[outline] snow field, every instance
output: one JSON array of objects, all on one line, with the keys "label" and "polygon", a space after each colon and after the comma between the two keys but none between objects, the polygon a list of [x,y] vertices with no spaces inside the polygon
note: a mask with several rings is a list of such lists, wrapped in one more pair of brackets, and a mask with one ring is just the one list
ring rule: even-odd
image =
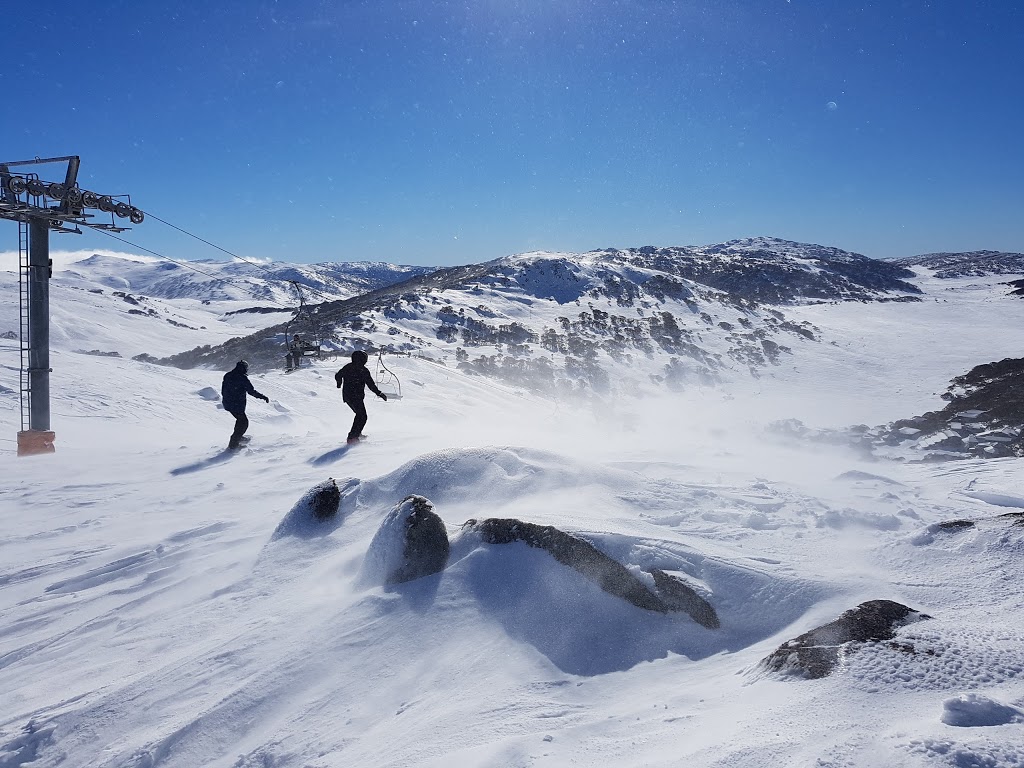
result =
[{"label": "snow field", "polygon": [[[806,307],[831,334],[877,345],[878,365],[861,367],[826,342],[801,349],[802,376],[780,367],[772,379],[591,407],[539,397],[413,357],[395,360],[406,398],[386,403],[369,398],[368,442],[344,446],[351,414],[340,401],[329,364],[252,376],[271,403],[249,402],[252,442],[236,456],[222,454],[233,422],[203,390],[218,389],[223,371],[182,371],[116,358],[74,354],[75,340],[61,340],[54,354],[53,407],[58,453],[16,460],[16,342],[0,341],[0,438],[6,437],[0,515],[0,766],[165,766],[606,766],[1018,766],[1024,763],[1024,695],[1020,573],[1024,529],[1001,515],[1024,507],[1017,459],[929,465],[868,462],[837,449],[776,444],[761,431],[775,415],[862,420],[890,409],[894,381],[906,392],[900,406],[931,402],[931,386],[963,355],[963,370],[1011,341],[1000,325],[984,340],[985,307],[962,316],[932,371],[923,344],[934,307],[920,304]],[[488,517],[514,517],[578,534],[643,578],[657,566],[683,579],[716,607],[723,627],[708,631],[681,614],[659,615],[628,605],[526,544],[486,545],[460,525]],[[898,600],[933,617],[899,631],[896,640],[849,652],[839,673],[818,681],[793,681],[764,675],[757,663],[780,644],[869,598]],[[427,497],[446,524],[453,550],[444,573],[388,589],[360,579],[387,514],[410,492]],[[317,525],[302,517],[300,499],[330,476],[344,492],[338,519]],[[110,306],[83,304],[83,322],[101,323]],[[143,347],[146,332],[122,325],[125,347]],[[939,522],[976,520],[973,528],[945,529]],[[379,538],[379,555],[392,558],[394,544]]]}]

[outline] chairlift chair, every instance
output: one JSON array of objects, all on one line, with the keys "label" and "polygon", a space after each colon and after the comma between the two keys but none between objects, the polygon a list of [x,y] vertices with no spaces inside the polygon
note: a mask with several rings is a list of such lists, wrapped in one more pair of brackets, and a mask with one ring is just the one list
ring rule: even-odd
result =
[{"label": "chairlift chair", "polygon": [[386,366],[383,360],[383,350],[379,350],[378,355],[375,377],[375,382],[378,388],[382,392],[387,396],[388,400],[398,400],[402,399],[401,383],[397,375]]},{"label": "chairlift chair", "polygon": [[[322,358],[322,341],[319,323],[315,313],[306,305],[300,285],[295,281],[289,281],[295,290],[299,301],[299,305],[290,321],[286,325],[284,342],[286,350],[286,361],[294,361],[294,366],[299,367],[303,358]],[[294,335],[300,336],[301,343],[297,350],[292,349]],[[296,350],[299,356],[293,355]],[[289,365],[288,370],[292,369]]]}]

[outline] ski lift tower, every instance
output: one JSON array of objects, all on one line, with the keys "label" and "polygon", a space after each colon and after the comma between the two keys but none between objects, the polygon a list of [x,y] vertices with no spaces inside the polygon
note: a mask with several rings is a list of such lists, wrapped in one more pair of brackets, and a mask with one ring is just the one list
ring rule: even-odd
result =
[{"label": "ski lift tower", "polygon": [[[49,231],[82,234],[82,227],[118,232],[128,229],[115,224],[114,216],[139,224],[144,220],[144,213],[131,205],[128,195],[103,195],[79,188],[77,181],[80,159],[77,155],[24,161],[0,162],[0,218],[17,222],[19,230],[19,277],[21,380],[20,386],[21,430],[18,434],[18,455],[53,453],[55,434],[50,430],[49,365],[49,280],[52,275],[52,262],[49,255]],[[46,181],[40,175],[41,167],[66,164],[63,181]],[[90,209],[109,215],[111,221],[99,220]]]}]

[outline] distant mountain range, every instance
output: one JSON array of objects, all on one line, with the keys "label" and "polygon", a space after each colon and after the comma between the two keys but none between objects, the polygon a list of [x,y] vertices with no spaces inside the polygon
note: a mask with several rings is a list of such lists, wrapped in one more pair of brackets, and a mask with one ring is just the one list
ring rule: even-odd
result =
[{"label": "distant mountain range", "polygon": [[118,255],[96,254],[70,265],[58,274],[61,279],[163,299],[196,299],[204,301],[267,301],[287,309],[298,301],[291,283],[296,282],[305,289],[305,298],[314,304],[332,298],[346,298],[433,271],[433,267],[405,266],[374,262],[298,264],[203,260],[177,263],[153,258],[128,259]]},{"label": "distant mountain range", "polygon": [[[989,274],[1024,275],[1024,254],[981,251],[959,254],[931,254],[894,261],[873,259],[832,247],[761,237],[702,246],[611,248],[582,253],[527,253],[460,267],[438,268],[369,263],[289,264],[203,261],[178,264],[151,258],[105,253],[82,258],[54,272],[54,286],[77,292],[98,312],[109,303],[118,321],[149,329],[131,338],[153,340],[143,355],[117,344],[118,328],[106,321],[92,329],[70,309],[55,303],[55,338],[79,339],[79,350],[106,353],[117,349],[147,361],[187,368],[206,366],[223,369],[244,357],[259,371],[284,365],[285,337],[297,332],[326,351],[344,356],[354,349],[423,356],[464,371],[495,377],[535,391],[601,394],[648,388],[677,388],[758,373],[778,363],[802,344],[817,343],[821,334],[810,321],[794,318],[793,308],[814,303],[919,301],[923,296],[919,276],[937,278]],[[296,317],[299,300],[292,281],[301,286],[307,309]],[[0,324],[16,329],[16,315],[0,312]],[[1008,294],[1019,286],[1008,280]]]},{"label": "distant mountain range", "polygon": [[892,262],[905,267],[921,266],[934,271],[935,276],[941,278],[954,278],[958,277],[1009,274],[1024,274],[1024,254],[1020,253],[983,250],[957,253],[935,253],[897,259]]},{"label": "distant mountain range", "polygon": [[[790,352],[792,345],[816,339],[814,326],[787,319],[786,306],[812,302],[919,300],[920,289],[907,280],[915,274],[904,266],[833,248],[768,238],[756,238],[695,247],[608,249],[582,253],[526,253],[475,265],[435,270],[343,300],[320,303],[306,320],[304,335],[317,337],[323,346],[346,352],[354,348],[439,356],[466,370],[494,376],[532,389],[606,393],[621,384],[679,387],[688,383],[714,381],[730,370],[754,372]],[[159,360],[179,367],[225,366],[242,357],[259,366],[280,366],[285,335],[304,323],[279,324],[217,346],[204,346]]]}]

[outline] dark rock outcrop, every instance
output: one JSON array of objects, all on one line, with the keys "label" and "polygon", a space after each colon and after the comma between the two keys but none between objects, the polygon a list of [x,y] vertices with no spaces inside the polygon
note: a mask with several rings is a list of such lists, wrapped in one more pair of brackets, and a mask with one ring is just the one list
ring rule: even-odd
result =
[{"label": "dark rock outcrop", "polygon": [[327,535],[340,524],[344,516],[341,510],[343,498],[347,496],[353,497],[359,485],[358,480],[352,478],[344,479],[340,487],[332,477],[309,489],[283,518],[274,532],[272,539],[278,539],[285,536],[316,537]]},{"label": "dark rock outcrop", "polygon": [[422,496],[410,495],[394,509],[399,517],[404,517],[404,545],[402,562],[397,569],[388,574],[385,579],[385,584],[399,584],[443,571],[447,563],[450,551],[450,545],[446,529],[442,520],[434,511],[431,502]]},{"label": "dark rock outcrop", "polygon": [[438,573],[446,567],[450,550],[450,544],[444,523],[434,511],[431,502],[422,496],[408,495],[385,516],[369,547],[362,569],[362,580],[367,584],[390,586],[407,582]]},{"label": "dark rock outcrop", "polygon": [[999,515],[999,518],[1007,520],[1014,526],[1019,527],[1024,527],[1024,512],[1009,512]]},{"label": "dark rock outcrop", "polygon": [[547,551],[559,562],[572,568],[607,592],[617,596],[639,607],[664,613],[668,610],[664,602],[654,594],[624,566],[601,552],[589,542],[561,531],[551,526],[544,526],[513,519],[500,519],[494,518],[481,521],[471,520],[463,525],[479,533],[484,541],[491,544],[505,544],[520,542]]},{"label": "dark rock outcrop", "polygon": [[810,429],[794,418],[769,424],[768,430],[778,435],[801,440],[848,446],[872,458],[878,449],[885,456],[889,447],[908,449],[898,460],[937,461],[972,457],[995,458],[1024,455],[1024,358],[1009,358],[979,365],[952,379],[942,399],[949,402],[944,408],[871,428],[863,425],[841,429]]},{"label": "dark rock outcrop", "polygon": [[325,520],[331,518],[337,513],[341,498],[341,492],[333,478],[329,478],[328,480],[314,487],[311,491],[308,503],[314,517],[319,520]]},{"label": "dark rock outcrop", "polygon": [[949,531],[957,531],[973,527],[976,525],[973,521],[961,519],[956,519],[954,520],[944,521],[937,524],[937,527],[942,530]]},{"label": "dark rock outcrop", "polygon": [[861,604],[854,609],[845,612],[836,620],[803,634],[781,646],[761,662],[761,666],[768,671],[786,673],[810,679],[817,679],[829,675],[839,663],[842,654],[855,651],[858,644],[888,640],[892,640],[898,627],[931,617],[897,602],[885,600],[873,600]]},{"label": "dark rock outcrop", "polygon": [[720,624],[717,614],[712,606],[694,590],[680,579],[655,568],[650,570],[655,582],[655,586],[661,598],[667,606],[669,610],[685,612],[696,622],[709,629],[718,629]]},{"label": "dark rock outcrop", "polygon": [[698,623],[708,628],[718,628],[719,622],[713,607],[684,582],[658,569],[652,569],[657,593],[650,589],[628,569],[583,539],[561,531],[553,527],[524,522],[516,519],[500,519],[494,518],[481,521],[468,520],[463,527],[477,532],[486,543],[501,544],[520,542],[547,552],[559,562],[575,570],[605,591],[641,608],[661,613],[685,612]]}]

